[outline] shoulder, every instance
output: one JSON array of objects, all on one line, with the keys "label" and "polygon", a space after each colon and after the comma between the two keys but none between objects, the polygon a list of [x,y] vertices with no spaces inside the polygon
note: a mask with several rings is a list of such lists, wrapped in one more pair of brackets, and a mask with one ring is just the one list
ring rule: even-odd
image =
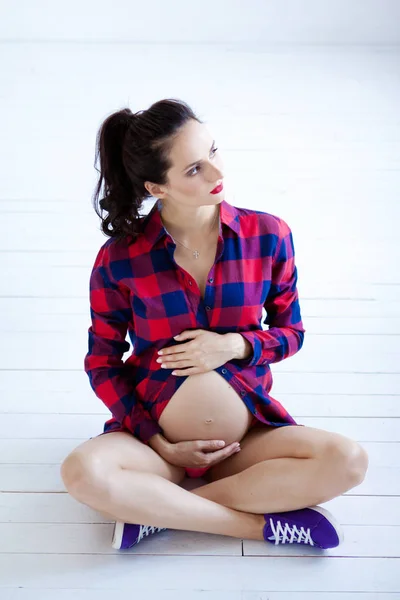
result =
[{"label": "shoulder", "polygon": [[253,209],[235,207],[239,221],[241,225],[241,229],[246,236],[253,235],[271,235],[276,237],[277,241],[285,237],[291,233],[290,225],[281,217],[274,214],[259,210]]},{"label": "shoulder", "polygon": [[129,259],[131,249],[136,240],[131,236],[126,236],[125,238],[119,239],[109,237],[101,246],[97,252],[95,259],[95,266],[101,266],[105,267],[117,262]]},{"label": "shoulder", "polygon": [[96,254],[92,271],[92,278],[101,277],[110,286],[120,286],[131,280],[133,276],[132,271],[132,267],[130,257],[130,249],[132,245],[132,238],[123,238],[119,240],[109,237],[101,246]]},{"label": "shoulder", "polygon": [[115,240],[112,238],[108,238],[105,243],[103,243],[97,251],[95,258],[94,264],[94,268],[98,268],[110,266],[109,265],[114,253]]}]

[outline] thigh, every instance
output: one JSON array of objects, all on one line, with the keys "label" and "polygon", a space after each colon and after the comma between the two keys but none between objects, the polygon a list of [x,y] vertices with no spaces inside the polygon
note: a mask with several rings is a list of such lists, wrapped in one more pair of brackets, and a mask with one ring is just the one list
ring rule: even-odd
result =
[{"label": "thigh", "polygon": [[185,478],[185,469],[171,464],[162,457],[154,450],[136,438],[131,433],[124,431],[114,431],[96,436],[84,442],[73,450],[71,454],[66,458],[63,464],[64,473],[68,472],[68,462],[73,470],[74,463],[83,465],[101,475],[116,467],[131,470],[156,474],[175,483],[179,483]]},{"label": "thigh", "polygon": [[261,461],[279,458],[310,458],[318,456],[328,448],[342,448],[344,452],[351,452],[356,442],[340,434],[302,425],[291,425],[280,427],[272,427],[261,424],[250,430],[240,443],[242,448],[240,452],[229,457],[224,461],[211,468],[208,475],[210,481],[215,481],[238,473]]}]

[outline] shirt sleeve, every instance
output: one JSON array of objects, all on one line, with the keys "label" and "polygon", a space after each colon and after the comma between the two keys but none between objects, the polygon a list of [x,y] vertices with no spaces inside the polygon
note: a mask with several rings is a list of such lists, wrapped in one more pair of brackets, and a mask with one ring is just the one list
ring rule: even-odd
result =
[{"label": "shirt sleeve", "polygon": [[113,279],[110,269],[107,248],[103,246],[98,253],[90,278],[90,312],[92,325],[88,329],[88,351],[84,360],[84,369],[89,378],[90,384],[97,397],[103,402],[118,422],[135,436],[147,445],[150,438],[157,433],[163,433],[162,429],[136,397],[133,383],[122,359],[123,354],[129,350],[130,345],[126,338],[129,323],[132,318],[129,289]]},{"label": "shirt sleeve", "polygon": [[270,289],[264,305],[267,314],[263,324],[269,325],[269,330],[253,330],[239,333],[252,344],[252,352],[249,357],[238,361],[241,366],[250,366],[277,363],[297,353],[303,345],[305,330],[302,323],[297,288],[297,269],[295,265],[295,252],[292,232],[284,220],[280,219],[278,240],[272,262],[272,271]]}]

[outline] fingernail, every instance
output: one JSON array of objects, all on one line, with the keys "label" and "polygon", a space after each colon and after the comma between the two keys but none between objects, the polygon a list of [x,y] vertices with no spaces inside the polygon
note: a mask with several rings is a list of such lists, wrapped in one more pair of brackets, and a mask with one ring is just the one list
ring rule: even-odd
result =
[{"label": "fingernail", "polygon": [[238,446],[235,450],[235,452],[239,452],[241,449],[240,445],[239,448]]}]

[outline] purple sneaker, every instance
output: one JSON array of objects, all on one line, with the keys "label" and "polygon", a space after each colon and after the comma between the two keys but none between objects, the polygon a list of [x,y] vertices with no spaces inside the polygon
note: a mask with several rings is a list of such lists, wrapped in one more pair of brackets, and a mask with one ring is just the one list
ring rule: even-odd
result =
[{"label": "purple sneaker", "polygon": [[313,546],[324,549],[337,547],[344,539],[343,531],[338,523],[328,510],[320,507],[314,506],[309,508],[279,513],[268,513],[263,515],[266,522],[263,529],[263,535],[265,540],[276,545],[281,544],[291,544],[295,543]]},{"label": "purple sneaker", "polygon": [[166,530],[166,528],[157,528],[157,527],[126,523],[117,521],[115,523],[112,541],[112,547],[116,549],[125,549],[130,548],[138,543],[146,536]]}]

